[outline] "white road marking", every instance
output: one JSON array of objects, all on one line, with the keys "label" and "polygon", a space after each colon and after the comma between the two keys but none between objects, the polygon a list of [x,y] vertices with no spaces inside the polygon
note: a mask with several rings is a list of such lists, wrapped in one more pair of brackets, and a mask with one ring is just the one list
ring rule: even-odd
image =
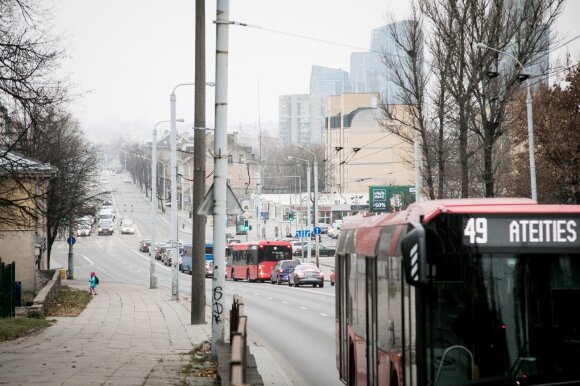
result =
[{"label": "white road marking", "polygon": [[302,306],[298,307],[303,310],[307,310],[308,309]]},{"label": "white road marking", "polygon": [[321,316],[323,316],[327,317],[328,315],[324,313],[320,313]]}]

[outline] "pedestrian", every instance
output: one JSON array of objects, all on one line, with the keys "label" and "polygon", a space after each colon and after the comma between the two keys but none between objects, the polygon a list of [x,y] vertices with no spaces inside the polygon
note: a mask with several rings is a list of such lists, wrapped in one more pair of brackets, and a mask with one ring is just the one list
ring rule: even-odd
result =
[{"label": "pedestrian", "polygon": [[89,282],[90,283],[89,287],[89,291],[91,295],[97,295],[96,290],[97,280],[95,272],[91,272]]}]

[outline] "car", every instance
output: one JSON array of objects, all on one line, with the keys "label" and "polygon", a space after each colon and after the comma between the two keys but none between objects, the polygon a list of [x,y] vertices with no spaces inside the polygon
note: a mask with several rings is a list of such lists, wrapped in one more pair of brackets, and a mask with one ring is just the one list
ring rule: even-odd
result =
[{"label": "car", "polygon": [[155,259],[157,260],[161,260],[162,256],[162,249],[160,249],[166,245],[162,243],[156,243],[154,248],[153,249],[153,253],[155,253]]},{"label": "car", "polygon": [[307,263],[309,264],[300,264],[293,268],[291,268],[288,277],[288,285],[297,287],[303,284],[310,284],[314,287],[318,286],[322,288],[324,285],[324,273],[314,264]]},{"label": "car", "polygon": [[124,234],[133,234],[135,233],[135,229],[133,221],[130,219],[123,219],[123,220],[121,223],[121,233]]},{"label": "car", "polygon": [[[334,256],[336,252],[336,248],[327,246],[319,243],[319,256]],[[316,247],[314,243],[313,248],[313,250],[314,252]]]},{"label": "car", "polygon": [[338,239],[338,238],[340,234],[340,228],[335,228],[333,227],[329,229],[327,235],[332,239]]},{"label": "car", "polygon": [[303,249],[304,251],[304,255],[306,255],[307,251],[307,241],[304,241],[296,240],[291,242],[292,244],[292,252],[294,256],[301,256],[302,254]]},{"label": "car", "polygon": [[139,251],[144,252],[149,252],[151,244],[151,240],[148,239],[144,239],[139,242]]},{"label": "car", "polygon": [[330,281],[330,285],[333,286],[335,285],[336,277],[335,268],[331,269],[331,272],[329,276]]},{"label": "car", "polygon": [[277,283],[279,286],[283,282],[288,282],[288,276],[290,269],[295,267],[301,263],[296,260],[282,260],[277,262],[277,264],[272,268],[271,275],[271,284]]},{"label": "car", "polygon": [[132,180],[128,177],[127,177],[124,179],[124,183],[132,183]]},{"label": "car", "polygon": [[114,232],[114,226],[112,222],[112,221],[105,220],[101,220],[99,223],[98,228],[98,235],[112,235]]},{"label": "car", "polygon": [[214,267],[214,261],[212,260],[206,260],[205,263],[205,277],[208,278],[213,277]]},{"label": "car", "polygon": [[90,236],[92,229],[90,225],[82,224],[77,228],[77,236]]}]

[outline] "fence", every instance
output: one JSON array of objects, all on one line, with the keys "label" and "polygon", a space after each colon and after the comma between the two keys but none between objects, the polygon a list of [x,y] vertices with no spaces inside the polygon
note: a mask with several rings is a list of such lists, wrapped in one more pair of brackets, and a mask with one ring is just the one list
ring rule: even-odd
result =
[{"label": "fence", "polygon": [[230,336],[231,348],[230,371],[230,385],[242,385],[246,384],[247,352],[247,337],[246,333],[247,325],[247,317],[244,310],[244,305],[241,297],[236,294],[233,299],[233,304],[230,313]]},{"label": "fence", "polygon": [[0,263],[0,317],[14,317],[15,315],[15,263],[14,262],[7,265],[1,262]]}]

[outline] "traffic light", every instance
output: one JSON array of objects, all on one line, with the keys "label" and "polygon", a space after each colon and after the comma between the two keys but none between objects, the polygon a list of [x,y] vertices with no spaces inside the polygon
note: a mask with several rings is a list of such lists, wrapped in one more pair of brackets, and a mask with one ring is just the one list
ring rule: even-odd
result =
[{"label": "traffic light", "polygon": [[293,211],[289,211],[291,212],[288,212],[287,217],[288,221],[293,221],[294,219],[294,215],[295,215]]},{"label": "traffic light", "polygon": [[243,230],[247,231],[249,228],[249,222],[246,218],[246,220],[244,220],[244,223]]}]

